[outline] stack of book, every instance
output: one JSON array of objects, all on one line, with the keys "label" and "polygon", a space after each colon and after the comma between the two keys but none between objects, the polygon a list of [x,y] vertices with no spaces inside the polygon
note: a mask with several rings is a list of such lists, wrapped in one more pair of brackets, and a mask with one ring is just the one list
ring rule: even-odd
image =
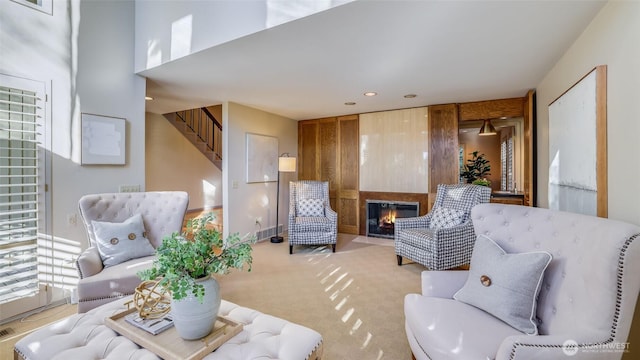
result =
[{"label": "stack of book", "polygon": [[133,312],[125,316],[125,320],[129,323],[154,335],[161,333],[163,331],[168,329],[174,325],[170,312],[162,317],[153,319],[149,318],[142,318],[138,312]]}]

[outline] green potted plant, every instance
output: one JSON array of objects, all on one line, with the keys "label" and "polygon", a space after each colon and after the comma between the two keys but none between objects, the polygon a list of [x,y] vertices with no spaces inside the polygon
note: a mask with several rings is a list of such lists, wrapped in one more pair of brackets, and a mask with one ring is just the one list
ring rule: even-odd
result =
[{"label": "green potted plant", "polygon": [[[221,301],[218,282],[211,274],[227,274],[232,268],[242,269],[246,263],[251,271],[252,258],[251,253],[255,238],[243,239],[237,234],[233,234],[224,239],[213,222],[215,217],[212,212],[201,217],[192,219],[187,222],[186,229],[182,234],[174,233],[163,238],[163,242],[156,250],[156,258],[151,268],[137,273],[143,281],[158,279],[159,285],[171,293],[171,311],[176,329],[182,338],[192,340],[206,336],[212,330]],[[195,325],[195,321],[202,321],[204,328],[200,329]]]},{"label": "green potted plant", "polygon": [[465,178],[467,183],[474,183],[474,181],[481,180],[478,185],[490,186],[490,183],[485,177],[490,174],[491,167],[489,163],[491,162],[485,158],[486,154],[479,154],[479,151],[475,151],[469,154],[472,155],[472,158],[467,160],[467,164],[463,165],[461,168],[460,177]]}]

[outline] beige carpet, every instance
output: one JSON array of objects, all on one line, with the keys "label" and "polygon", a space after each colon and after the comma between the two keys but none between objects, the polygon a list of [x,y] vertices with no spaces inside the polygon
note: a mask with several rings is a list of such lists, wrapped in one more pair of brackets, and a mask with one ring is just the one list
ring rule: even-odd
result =
[{"label": "beige carpet", "polygon": [[426,269],[418,264],[397,265],[393,247],[356,241],[356,236],[340,234],[336,253],[332,253],[330,247],[318,246],[307,247],[295,246],[293,255],[289,255],[288,243],[274,244],[267,241],[254,245],[253,271],[249,272],[236,272],[218,277],[223,299],[312,328],[322,334],[324,341],[324,359],[410,359],[411,355],[404,329],[403,299],[407,293],[420,292],[420,272]]},{"label": "beige carpet", "polygon": [[357,236],[351,241],[358,243],[369,244],[394,247],[394,240],[389,238],[368,237],[366,236]]}]

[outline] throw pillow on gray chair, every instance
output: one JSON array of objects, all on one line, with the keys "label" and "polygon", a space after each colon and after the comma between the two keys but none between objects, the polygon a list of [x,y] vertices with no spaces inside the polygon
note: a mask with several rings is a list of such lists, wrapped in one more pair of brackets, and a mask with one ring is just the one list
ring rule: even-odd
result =
[{"label": "throw pillow on gray chair", "polygon": [[426,215],[410,218],[397,218],[395,224],[395,239],[394,244],[398,265],[402,265],[402,258],[405,257],[423,265],[432,270],[440,270],[449,269],[469,264],[476,237],[470,215],[472,208],[478,204],[490,202],[491,188],[483,186],[467,184],[456,184],[452,185],[438,184],[436,198],[432,210]]},{"label": "throw pillow on gray chair", "polygon": [[337,240],[337,213],[331,208],[329,200],[329,182],[303,180],[299,181],[290,182],[290,197],[288,221],[288,231],[289,251],[292,255],[294,245],[332,245],[332,251],[335,252]]},{"label": "throw pillow on gray chair", "polygon": [[76,262],[79,278],[77,287],[78,295],[78,312],[83,313],[101,305],[132,294],[141,281],[136,272],[150,267],[155,257],[155,250],[162,242],[162,238],[174,232],[181,232],[188,203],[188,193],[180,191],[162,192],[113,193],[86,195],[79,200],[79,211],[86,229],[89,243],[88,248],[81,253]]}]

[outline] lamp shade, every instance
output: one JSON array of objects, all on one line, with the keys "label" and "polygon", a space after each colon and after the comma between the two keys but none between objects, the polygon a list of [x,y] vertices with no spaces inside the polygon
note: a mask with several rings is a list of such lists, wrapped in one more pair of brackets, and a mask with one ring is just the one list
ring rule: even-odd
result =
[{"label": "lamp shade", "polygon": [[496,130],[493,125],[492,125],[490,120],[484,120],[483,124],[478,135],[483,136],[495,135],[497,134]]},{"label": "lamp shade", "polygon": [[279,157],[279,168],[278,168],[280,172],[295,172],[296,170],[296,158],[294,157]]}]

